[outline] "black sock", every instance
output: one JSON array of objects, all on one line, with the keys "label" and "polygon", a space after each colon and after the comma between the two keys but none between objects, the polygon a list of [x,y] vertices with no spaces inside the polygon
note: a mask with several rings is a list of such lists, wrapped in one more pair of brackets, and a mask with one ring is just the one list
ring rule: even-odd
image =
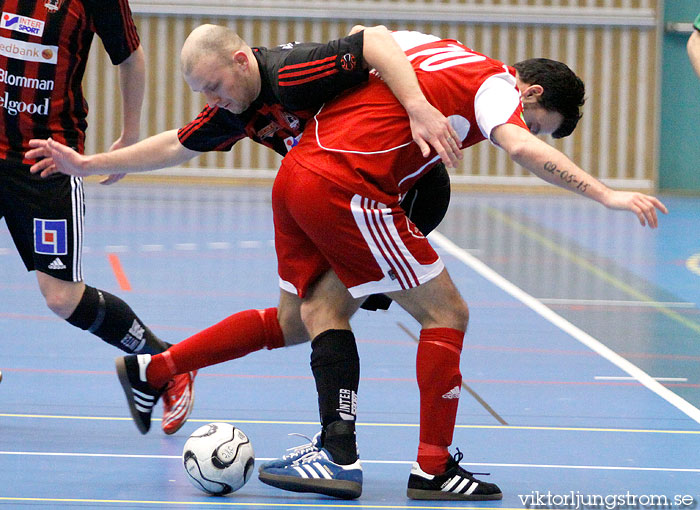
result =
[{"label": "black sock", "polygon": [[159,354],[171,346],[157,337],[141,321],[126,302],[107,292],[86,285],[84,293],[74,312],[66,319],[70,324],[94,334],[106,342],[128,353]]},{"label": "black sock", "polygon": [[357,349],[354,334],[348,330],[328,330],[317,336],[312,342],[311,366],[317,387],[320,417],[323,430],[322,444],[331,454],[338,464],[349,464],[358,459],[354,432],[360,369]]},{"label": "black sock", "polygon": [[322,445],[331,455],[335,463],[343,465],[351,464],[358,460],[355,426],[355,421],[339,420],[329,424],[324,430],[322,436]]}]

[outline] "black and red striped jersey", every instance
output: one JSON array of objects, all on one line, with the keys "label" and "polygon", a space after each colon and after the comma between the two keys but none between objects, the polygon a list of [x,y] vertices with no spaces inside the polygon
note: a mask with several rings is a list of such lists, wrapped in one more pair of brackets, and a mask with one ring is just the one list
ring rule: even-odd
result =
[{"label": "black and red striped jersey", "polygon": [[90,47],[95,33],[99,36],[113,64],[118,65],[131,55],[140,44],[137,32],[127,0],[1,0],[0,29],[0,129],[0,158],[11,161],[29,163],[23,159],[30,139],[51,137],[83,153],[88,108],[81,86]]},{"label": "black and red striped jersey", "polygon": [[271,148],[283,156],[297,143],[307,121],[323,103],[344,91],[367,80],[369,75],[363,63],[363,32],[350,36],[324,44],[308,43],[290,43],[270,49],[255,46],[253,53],[259,65],[261,77],[261,93],[248,109],[240,114],[234,114],[220,107],[205,107],[196,118],[178,131],[179,142],[188,149],[202,152],[211,151],[229,151],[238,140],[246,137]]}]

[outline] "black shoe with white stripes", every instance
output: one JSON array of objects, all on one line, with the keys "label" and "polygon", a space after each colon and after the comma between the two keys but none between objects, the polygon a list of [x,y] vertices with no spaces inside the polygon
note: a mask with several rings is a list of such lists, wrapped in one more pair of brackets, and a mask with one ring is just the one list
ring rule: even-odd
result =
[{"label": "black shoe with white stripes", "polygon": [[414,463],[409,477],[407,493],[408,498],[416,500],[468,500],[472,501],[487,500],[502,500],[502,493],[497,485],[476,479],[473,474],[460,467],[459,463],[464,455],[458,450],[454,458],[450,458],[445,472],[438,475],[431,475],[425,472],[419,467],[418,463]]},{"label": "black shoe with white stripes", "polygon": [[132,417],[137,427],[142,434],[146,434],[150,428],[152,410],[165,388],[155,389],[146,380],[146,370],[151,360],[151,354],[142,354],[140,355],[129,355],[115,359],[116,368],[120,382],[123,388]]}]

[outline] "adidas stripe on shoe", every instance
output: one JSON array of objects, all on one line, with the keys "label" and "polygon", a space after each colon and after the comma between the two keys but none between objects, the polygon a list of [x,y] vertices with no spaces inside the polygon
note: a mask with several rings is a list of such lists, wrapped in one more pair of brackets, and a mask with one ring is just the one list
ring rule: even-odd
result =
[{"label": "adidas stripe on shoe", "polygon": [[302,437],[307,439],[309,442],[286,450],[289,452],[282,457],[262,464],[259,468],[259,472],[271,468],[282,468],[292,464],[306,454],[318,452],[321,448],[321,430],[313,438],[309,438],[305,435],[296,433],[290,434]]},{"label": "adidas stripe on shoe", "polygon": [[115,363],[118,376],[124,392],[133,419],[137,427],[142,434],[146,434],[150,428],[152,410],[164,389],[157,390],[151,387],[146,378],[146,370],[151,360],[151,355],[147,354],[140,355],[129,355],[115,359]]},{"label": "adidas stripe on shoe", "polygon": [[317,451],[309,453],[299,458],[295,462],[283,467],[262,468],[259,473],[259,480],[266,484],[289,491],[318,493],[344,499],[356,499],[362,494],[362,468],[359,460],[349,465],[341,465],[334,463],[329,452],[323,448]]},{"label": "adidas stripe on shoe", "polygon": [[408,498],[416,500],[467,500],[471,501],[490,500],[502,500],[502,493],[497,485],[476,479],[473,474],[463,469],[459,464],[463,455],[458,449],[453,458],[449,459],[446,471],[438,475],[432,475],[424,472],[417,463],[414,463],[409,476],[407,494]]},{"label": "adidas stripe on shoe", "polygon": [[194,401],[194,382],[197,372],[196,370],[187,373],[174,376],[168,383],[162,395],[163,405],[163,416],[161,427],[165,434],[173,434],[179,430],[186,422],[193,409]]}]

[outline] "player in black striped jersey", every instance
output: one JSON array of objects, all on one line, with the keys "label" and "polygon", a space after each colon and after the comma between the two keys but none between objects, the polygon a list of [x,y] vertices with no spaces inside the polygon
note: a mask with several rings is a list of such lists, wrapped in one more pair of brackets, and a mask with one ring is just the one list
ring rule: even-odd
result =
[{"label": "player in black striped jersey", "polygon": [[[83,152],[88,107],[82,94],[82,78],[94,34],[99,36],[112,62],[119,70],[124,113],[121,137],[112,145],[113,149],[129,145],[139,140],[139,125],[145,78],[144,55],[127,0],[104,0],[98,3],[81,0],[6,0],[2,2],[3,15],[0,21],[0,187],[0,218],[4,217],[16,247],[28,271],[35,271],[40,290],[49,308],[72,325],[88,331],[126,352],[161,353],[168,345],[155,336],[120,297],[84,284],[82,270],[84,196],[81,178],[62,175],[41,179],[30,173],[25,153],[30,139],[51,137]],[[176,404],[175,415],[182,416],[182,404],[191,409],[191,376],[178,377],[177,389],[166,393]],[[166,415],[164,431],[171,434],[184,423],[184,419],[169,420]]]},{"label": "player in black striped jersey", "polygon": [[[208,103],[195,119],[182,128],[161,133],[120,151],[89,156],[72,171],[73,175],[111,174],[103,183],[110,184],[117,181],[126,173],[146,171],[178,165],[206,151],[228,151],[241,139],[248,138],[271,148],[283,156],[297,143],[307,121],[324,102],[367,80],[370,68],[376,69],[405,107],[410,117],[414,139],[426,155],[432,146],[453,167],[462,156],[457,149],[457,138],[446,118],[426,101],[404,54],[385,27],[354,27],[349,36],[323,44],[313,43],[290,43],[270,49],[248,46],[236,33],[225,27],[213,25],[203,25],[194,29],[183,46],[181,58],[184,76],[191,88],[205,96]],[[433,230],[443,218],[449,202],[450,187],[449,176],[443,164],[439,163],[403,197],[410,218],[425,235]],[[52,159],[48,158],[33,166],[33,171],[46,176],[56,172]],[[387,308],[391,302],[380,296],[371,296],[365,305],[367,309]],[[45,141],[36,141],[37,150],[29,152],[28,157],[44,155]]]},{"label": "player in black striped jersey", "polygon": [[[164,132],[117,151],[82,157],[74,151],[53,141],[35,140],[27,158],[47,157],[31,167],[33,172],[48,176],[59,171],[76,175],[111,174],[103,183],[113,183],[126,173],[151,170],[180,164],[206,151],[229,151],[238,140],[248,137],[284,155],[296,144],[307,121],[325,101],[366,80],[371,67],[379,72],[409,114],[414,139],[427,155],[432,145],[444,160],[455,166],[460,157],[457,136],[443,115],[425,100],[411,66],[402,50],[385,27],[354,27],[350,36],[325,44],[289,44],[271,49],[250,47],[228,28],[212,25],[204,25],[194,30],[185,43],[181,56],[185,78],[193,89],[204,94],[208,103],[197,118],[181,129]],[[251,329],[261,327],[270,333],[260,342],[250,342],[261,335],[244,335],[232,340],[225,320],[208,329],[199,361],[205,366],[236,358],[263,348],[277,348],[310,340],[299,317],[277,317],[277,307],[249,316]],[[409,216],[425,234],[435,228],[445,214],[449,200],[449,178],[444,165],[440,164],[417,183],[407,195],[404,202]],[[388,307],[387,298],[378,297],[368,308]],[[148,431],[148,425],[138,427],[143,432]],[[158,378],[157,389],[162,385]]]}]

